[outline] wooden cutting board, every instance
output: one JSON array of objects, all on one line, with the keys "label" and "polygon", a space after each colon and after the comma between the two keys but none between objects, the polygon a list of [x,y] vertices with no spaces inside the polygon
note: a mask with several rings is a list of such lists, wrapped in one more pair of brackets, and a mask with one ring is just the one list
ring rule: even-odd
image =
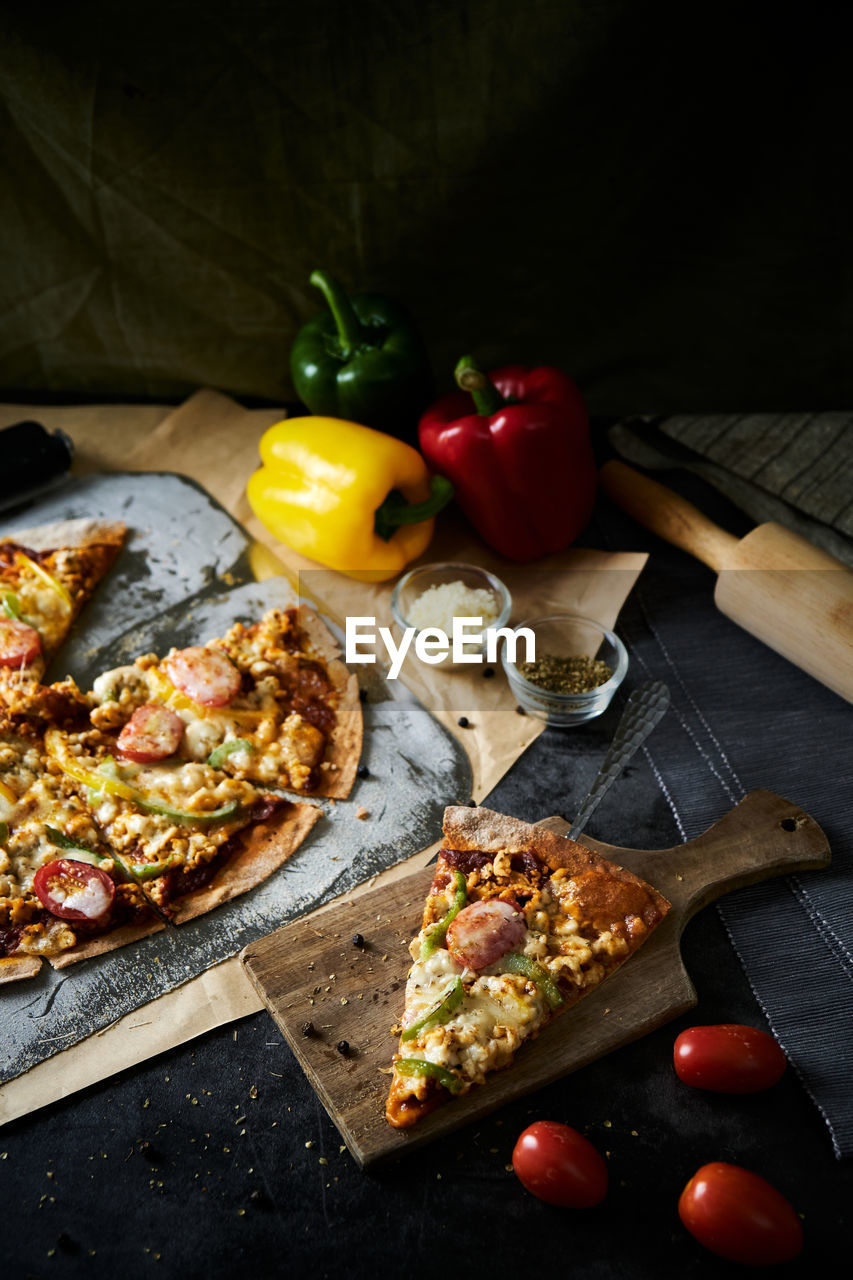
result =
[{"label": "wooden cutting board", "polygon": [[[583,835],[582,842],[651,883],[672,902],[672,910],[650,940],[620,970],[521,1049],[513,1065],[468,1094],[434,1111],[410,1131],[395,1131],[383,1117],[389,1079],[387,1069],[398,1042],[390,1028],[400,1019],[410,959],[407,946],[421,924],[424,899],[435,869],[430,867],[291,923],[244,949],[241,960],[357,1162],[365,1167],[416,1148],[566,1074],[647,1033],[696,1005],[697,996],[680,957],[680,936],[690,916],[722,894],[777,874],[823,867],[831,860],[827,839],[818,824],[795,805],[765,790],[754,791],[697,839],[668,849],[647,851],[612,846]],[[569,824],[557,816],[542,823],[564,835]],[[351,943],[355,933],[366,939],[362,950]],[[346,1040],[349,1054],[343,1056],[335,1046]],[[303,1035],[304,1023],[313,1023],[314,1034]]]}]

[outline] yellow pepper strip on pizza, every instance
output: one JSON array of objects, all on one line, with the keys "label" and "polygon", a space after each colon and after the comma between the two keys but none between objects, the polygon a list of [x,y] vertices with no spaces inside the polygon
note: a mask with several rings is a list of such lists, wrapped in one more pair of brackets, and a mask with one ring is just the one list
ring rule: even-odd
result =
[{"label": "yellow pepper strip on pizza", "polygon": [[57,706],[58,694],[49,694],[40,682],[46,666],[66,638],[75,619],[115,560],[124,540],[126,528],[122,523],[82,519],[56,522],[17,533],[13,538],[0,538],[0,702],[12,713],[33,710],[40,699],[48,698]]}]

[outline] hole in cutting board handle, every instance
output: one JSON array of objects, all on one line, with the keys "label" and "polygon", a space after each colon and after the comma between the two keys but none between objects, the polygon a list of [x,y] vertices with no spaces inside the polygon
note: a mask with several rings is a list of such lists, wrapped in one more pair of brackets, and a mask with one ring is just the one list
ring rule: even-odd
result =
[{"label": "hole in cutting board handle", "polygon": [[787,832],[793,832],[797,830],[805,820],[805,815],[800,814],[795,817],[787,817],[780,820],[780,827]]}]

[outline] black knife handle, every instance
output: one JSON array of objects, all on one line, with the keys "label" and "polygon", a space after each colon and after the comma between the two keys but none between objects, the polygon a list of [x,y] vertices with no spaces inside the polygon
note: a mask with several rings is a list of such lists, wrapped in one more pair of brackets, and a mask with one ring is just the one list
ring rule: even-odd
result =
[{"label": "black knife handle", "polygon": [[4,504],[13,499],[23,499],[29,491],[43,487],[69,470],[73,454],[73,444],[63,431],[48,432],[42,424],[28,420],[16,423],[0,430],[0,503]]}]

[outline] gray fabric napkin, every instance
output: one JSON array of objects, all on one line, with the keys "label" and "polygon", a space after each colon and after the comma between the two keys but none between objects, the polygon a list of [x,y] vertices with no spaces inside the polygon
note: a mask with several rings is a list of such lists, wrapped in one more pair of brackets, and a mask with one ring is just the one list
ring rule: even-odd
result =
[{"label": "gray fabric napkin", "polygon": [[[650,563],[620,618],[620,629],[630,651],[634,677],[664,679],[671,689],[673,706],[644,749],[684,840],[700,834],[752,788],[769,788],[802,807],[825,829],[834,860],[827,870],[769,881],[724,897],[718,909],[756,996],[782,1046],[827,1123],[838,1158],[853,1156],[853,707],[744,632],[715,609],[712,597],[715,575],[679,551],[655,539]],[[628,545],[636,526],[614,508],[606,523],[613,545]]]},{"label": "gray fabric napkin", "polygon": [[610,444],[631,464],[650,470],[682,469],[704,478],[758,523],[773,521],[783,524],[853,568],[853,415],[823,414],[806,418],[802,415],[775,416],[634,418],[612,426],[609,431]]}]

